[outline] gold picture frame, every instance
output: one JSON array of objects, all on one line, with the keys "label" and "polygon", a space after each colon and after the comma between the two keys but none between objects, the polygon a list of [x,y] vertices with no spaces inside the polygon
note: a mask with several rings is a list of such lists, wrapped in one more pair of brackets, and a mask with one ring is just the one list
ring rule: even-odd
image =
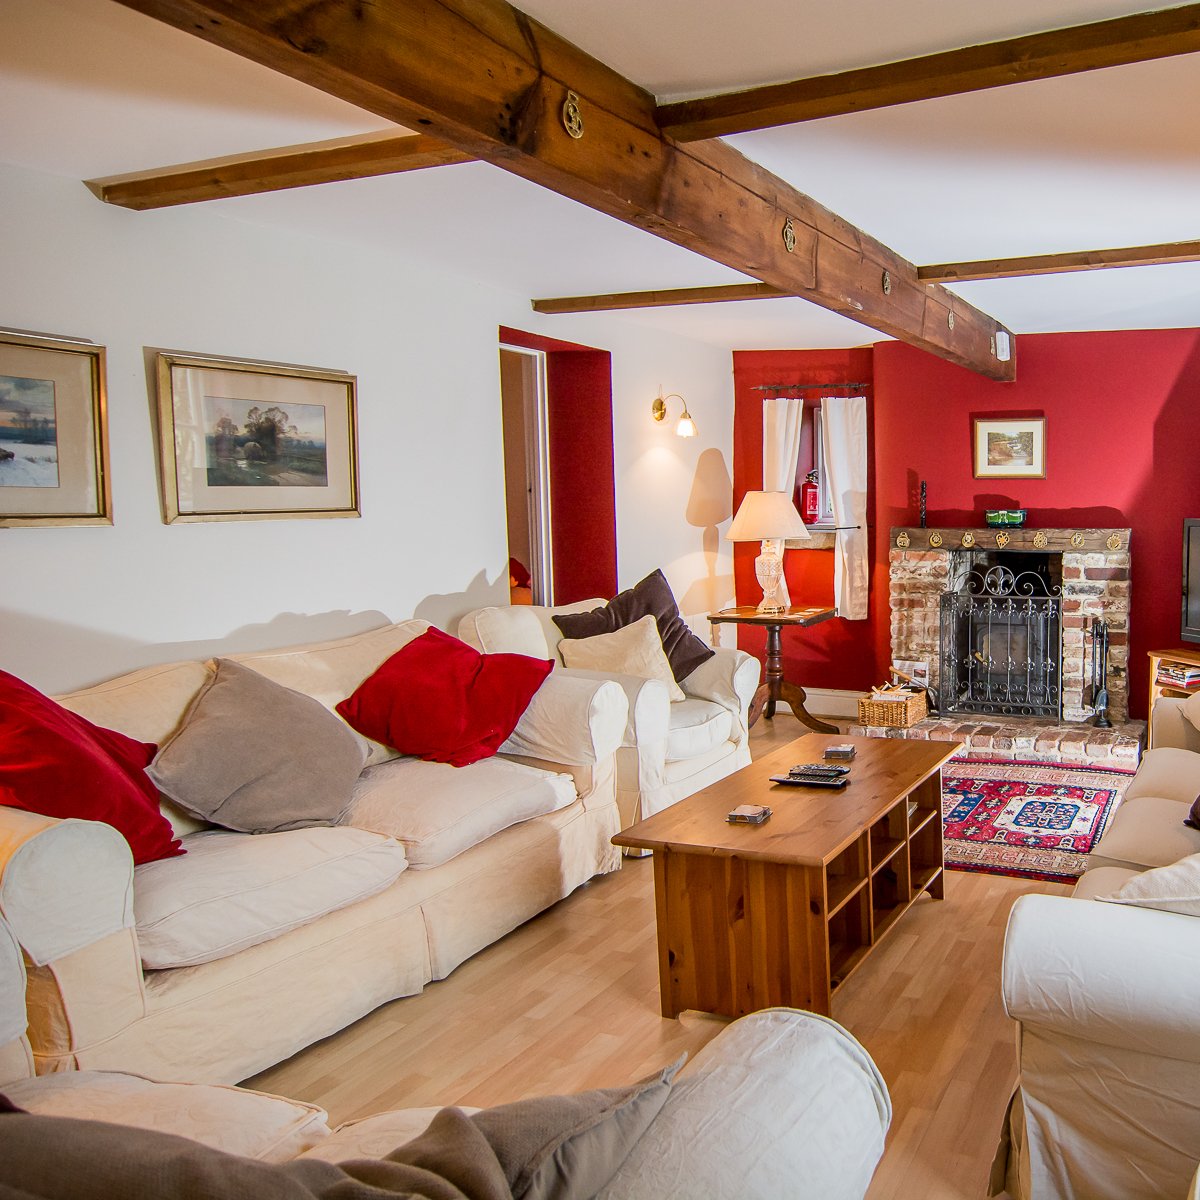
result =
[{"label": "gold picture frame", "polygon": [[105,349],[85,340],[0,331],[0,527],[91,525],[112,525],[107,426]]},{"label": "gold picture frame", "polygon": [[973,422],[973,445],[974,477],[978,479],[1023,478],[1033,479],[1046,478],[1045,417],[1024,417],[1019,418],[975,418]]},{"label": "gold picture frame", "polygon": [[357,456],[356,377],[340,371],[159,351],[156,366],[163,520],[166,524],[203,521],[360,517]]}]

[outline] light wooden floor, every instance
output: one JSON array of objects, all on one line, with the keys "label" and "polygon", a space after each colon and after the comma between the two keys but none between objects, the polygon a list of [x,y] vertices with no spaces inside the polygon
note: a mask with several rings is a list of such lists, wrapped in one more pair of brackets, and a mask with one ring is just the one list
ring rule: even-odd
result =
[{"label": "light wooden floor", "polygon": [[[335,1123],[388,1108],[448,1104],[485,1106],[526,1096],[631,1082],[686,1050],[697,1050],[723,1027],[719,1018],[689,1012],[676,1022],[659,1015],[651,859],[627,860],[621,872],[594,881],[416,996],[389,1004],[337,1035],[248,1081],[251,1086],[321,1104]],[[998,982],[1002,937],[1014,898],[1029,891],[1066,892],[1065,886],[950,872],[945,902],[919,901],[836,995],[833,1015],[867,1047],[887,1081],[896,1110],[887,1147],[868,1200],[953,1200],[983,1196],[1002,1116],[1016,1075],[1013,1029],[1000,1007]],[[756,725],[751,739],[760,752],[803,731],[789,715]]]}]

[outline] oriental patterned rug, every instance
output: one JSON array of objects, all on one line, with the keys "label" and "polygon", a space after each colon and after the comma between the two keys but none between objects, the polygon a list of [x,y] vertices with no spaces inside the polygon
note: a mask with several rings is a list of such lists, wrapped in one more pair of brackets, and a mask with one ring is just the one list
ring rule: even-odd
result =
[{"label": "oriental patterned rug", "polygon": [[943,769],[943,815],[946,868],[1072,883],[1086,868],[1087,852],[1104,832],[1134,772],[1114,767],[966,759],[950,761]]}]

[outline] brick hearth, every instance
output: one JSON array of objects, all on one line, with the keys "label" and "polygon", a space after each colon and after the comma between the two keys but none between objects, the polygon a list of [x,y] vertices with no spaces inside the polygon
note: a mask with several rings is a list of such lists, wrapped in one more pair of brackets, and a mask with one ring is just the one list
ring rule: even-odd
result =
[{"label": "brick hearth", "polygon": [[[1046,718],[983,714],[936,715],[907,729],[850,726],[850,734],[963,741],[965,757],[1079,762],[1132,767],[1137,763],[1145,730],[1144,722],[1128,722],[1127,668],[1130,597],[1129,529],[985,529],[907,527],[891,529],[889,562],[892,660],[927,660],[933,689],[940,688],[940,599],[951,585],[952,551],[1043,552],[1062,556],[1062,723],[1056,724]],[[1113,728],[1099,729],[1089,722],[1095,713],[1090,674],[1090,627],[1095,617],[1103,618],[1109,626],[1108,713]]]}]

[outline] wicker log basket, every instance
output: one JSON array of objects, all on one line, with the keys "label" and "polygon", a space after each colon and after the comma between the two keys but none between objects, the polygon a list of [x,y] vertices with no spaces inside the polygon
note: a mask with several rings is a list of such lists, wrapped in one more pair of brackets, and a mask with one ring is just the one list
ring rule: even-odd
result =
[{"label": "wicker log basket", "polygon": [[865,726],[892,728],[907,728],[928,716],[927,692],[922,688],[913,689],[913,678],[901,672],[892,672],[905,683],[884,684],[875,688],[869,696],[861,698],[858,702],[858,723]]}]

